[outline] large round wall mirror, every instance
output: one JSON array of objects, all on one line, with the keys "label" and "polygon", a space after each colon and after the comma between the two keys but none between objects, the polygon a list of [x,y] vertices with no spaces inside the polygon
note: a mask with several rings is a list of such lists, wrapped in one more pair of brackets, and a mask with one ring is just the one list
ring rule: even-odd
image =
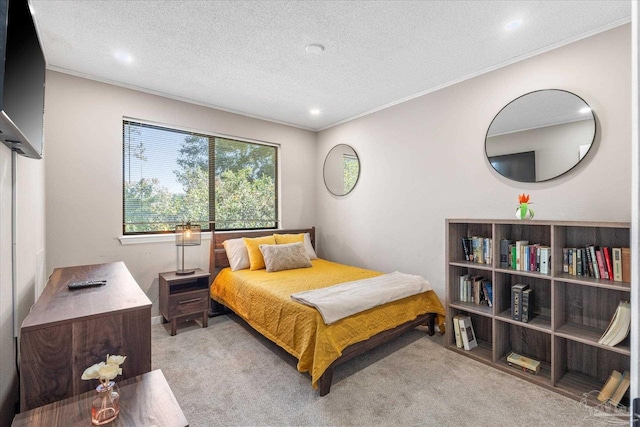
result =
[{"label": "large round wall mirror", "polygon": [[347,194],[352,191],[358,181],[360,170],[360,164],[359,159],[354,149],[348,145],[340,144],[332,148],[327,155],[324,164],[323,173],[325,185],[329,192],[337,196],[342,196]]},{"label": "large round wall mirror", "polygon": [[594,114],[588,104],[581,98],[573,93],[562,90],[551,89],[535,91],[524,95],[507,104],[495,117],[489,127],[485,141],[486,156],[494,169],[506,178],[521,182],[538,182],[550,180],[564,174],[576,166],[593,146],[596,132],[596,123]]}]

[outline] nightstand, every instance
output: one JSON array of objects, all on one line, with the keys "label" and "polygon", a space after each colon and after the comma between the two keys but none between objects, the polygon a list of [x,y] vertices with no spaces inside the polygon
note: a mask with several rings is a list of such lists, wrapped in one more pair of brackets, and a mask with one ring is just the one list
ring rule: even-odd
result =
[{"label": "nightstand", "polygon": [[171,322],[171,335],[176,335],[177,323],[178,319],[185,320],[196,318],[201,316],[203,328],[207,328],[209,303],[209,280],[210,274],[200,269],[196,269],[194,274],[186,275],[178,275],[174,272],[159,273],[159,287],[160,311],[163,317],[163,321]]}]

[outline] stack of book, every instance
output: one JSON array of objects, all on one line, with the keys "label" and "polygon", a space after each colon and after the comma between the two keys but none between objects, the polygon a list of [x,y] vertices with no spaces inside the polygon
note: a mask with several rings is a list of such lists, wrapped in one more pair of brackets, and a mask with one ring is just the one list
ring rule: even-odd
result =
[{"label": "stack of book", "polygon": [[608,327],[602,335],[598,343],[603,345],[614,346],[618,344],[624,340],[630,332],[631,316],[631,312],[630,303],[626,301],[620,301],[620,302],[610,322]]},{"label": "stack of book", "polygon": [[526,357],[512,351],[507,357],[507,363],[511,366],[515,366],[523,370],[523,371],[532,373],[537,375],[540,370],[541,362],[531,358]]},{"label": "stack of book", "polygon": [[529,285],[521,284],[516,284],[511,287],[511,311],[512,319],[517,321],[528,322],[533,318],[534,310],[533,290],[529,288]]},{"label": "stack of book", "polygon": [[589,245],[583,248],[568,247],[563,249],[563,272],[575,276],[584,276],[630,283],[630,248],[613,248],[602,246]]},{"label": "stack of book", "polygon": [[500,243],[500,267],[515,270],[522,271],[539,272],[545,274],[550,274],[551,270],[551,247],[540,244],[531,244],[526,240],[520,240],[513,242],[507,239],[502,239]]},{"label": "stack of book", "polygon": [[487,305],[492,308],[492,285],[490,280],[481,276],[465,274],[459,277],[459,298],[460,302],[467,302],[479,305]]},{"label": "stack of book", "polygon": [[492,239],[487,237],[475,236],[470,237],[461,237],[463,252],[465,256],[465,260],[482,264],[492,264]]},{"label": "stack of book", "polygon": [[598,401],[605,403],[609,403],[615,406],[619,404],[630,386],[630,372],[625,370],[623,374],[618,371],[614,370],[598,394]]},{"label": "stack of book", "polygon": [[470,350],[477,347],[477,342],[472,324],[470,316],[459,314],[453,317],[453,321],[455,334],[456,347],[463,348],[466,350]]}]

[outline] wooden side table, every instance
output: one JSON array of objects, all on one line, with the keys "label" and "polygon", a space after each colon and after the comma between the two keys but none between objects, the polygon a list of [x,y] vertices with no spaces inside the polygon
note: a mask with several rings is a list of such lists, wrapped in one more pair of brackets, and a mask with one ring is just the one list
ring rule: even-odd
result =
[{"label": "wooden side table", "polygon": [[[188,423],[178,403],[161,370],[156,370],[117,383],[120,399],[120,409],[118,417],[112,422],[108,424],[109,427],[140,426],[186,427]],[[91,402],[97,394],[94,390],[17,414],[13,421],[12,427],[42,426],[91,426],[91,415],[90,410]],[[98,381],[86,381],[97,386]]]},{"label": "wooden side table", "polygon": [[210,274],[200,269],[196,269],[195,273],[188,275],[178,275],[174,272],[159,273],[159,294],[160,310],[164,321],[171,322],[171,334],[173,337],[176,333],[178,319],[185,320],[202,316],[202,327],[206,329],[208,322],[209,298],[209,280]]}]

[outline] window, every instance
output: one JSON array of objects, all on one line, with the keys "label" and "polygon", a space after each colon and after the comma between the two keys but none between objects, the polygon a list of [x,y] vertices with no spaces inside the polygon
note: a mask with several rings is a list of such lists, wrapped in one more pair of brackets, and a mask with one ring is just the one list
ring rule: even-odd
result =
[{"label": "window", "polygon": [[201,134],[123,120],[123,234],[168,232],[173,231],[176,224],[188,221],[201,224],[203,230],[210,230],[209,221],[215,220],[215,230],[277,228],[277,147],[211,135]]},{"label": "window", "polygon": [[356,183],[359,175],[359,162],[356,156],[348,154],[343,154],[343,188],[344,194],[348,194],[352,190]]}]

